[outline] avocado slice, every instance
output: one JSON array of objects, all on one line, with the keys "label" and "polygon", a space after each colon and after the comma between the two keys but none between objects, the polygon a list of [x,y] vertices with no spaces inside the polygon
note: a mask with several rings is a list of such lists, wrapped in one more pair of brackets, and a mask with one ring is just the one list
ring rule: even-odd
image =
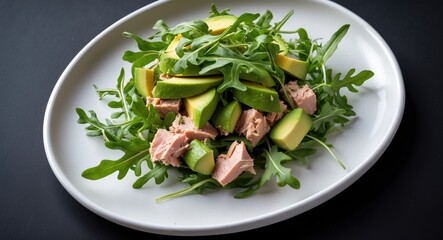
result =
[{"label": "avocado slice", "polygon": [[212,122],[215,127],[223,130],[227,132],[228,133],[232,133],[242,113],[242,109],[240,104],[238,101],[234,100],[225,106],[219,106],[214,113],[211,118]]},{"label": "avocado slice", "polygon": [[156,84],[152,92],[154,97],[164,99],[174,99],[185,98],[195,96],[200,94],[222,83],[224,76],[218,75],[216,76],[188,77],[173,77],[165,79],[160,79]]},{"label": "avocado slice", "polygon": [[288,45],[287,44],[280,35],[276,35],[275,37],[274,35],[274,42],[279,45],[280,49],[280,53],[276,55],[275,61],[276,65],[280,68],[286,73],[290,75],[299,79],[305,79],[308,71],[309,63],[308,61],[303,61],[290,56],[289,55]]},{"label": "avocado slice", "polygon": [[215,88],[210,90],[203,93],[199,95],[184,99],[185,107],[189,116],[193,121],[193,122],[197,128],[203,128],[209,120],[214,112],[217,106],[218,102],[220,98],[218,93],[217,93]]},{"label": "avocado slice", "polygon": [[206,175],[210,175],[214,169],[215,165],[213,150],[211,149],[199,140],[195,139],[189,143],[189,148],[183,157],[184,160],[191,170]]},{"label": "avocado slice", "polygon": [[228,28],[237,20],[237,17],[232,15],[218,15],[220,16],[216,16],[208,18],[203,20],[208,26],[211,35],[218,35],[225,31]]},{"label": "avocado slice", "polygon": [[154,70],[150,69],[140,68],[135,68],[134,72],[134,76],[135,86],[138,92],[144,97],[152,97],[152,91],[154,87]]},{"label": "avocado slice", "polygon": [[309,63],[308,61],[302,61],[298,59],[283,55],[284,54],[277,54],[276,58],[275,59],[276,65],[282,69],[285,72],[290,75],[299,79],[305,79],[308,71]]},{"label": "avocado slice", "polygon": [[242,91],[237,89],[233,89],[233,96],[240,102],[253,108],[266,112],[281,112],[281,108],[279,102],[279,97],[278,92],[271,88],[268,88],[262,85],[253,82],[249,82],[243,81],[242,83],[247,87],[246,91]]},{"label": "avocado slice", "polygon": [[270,133],[270,137],[275,144],[279,147],[290,151],[294,150],[300,143],[309,131],[312,125],[312,121],[308,114],[301,108],[297,108],[283,116],[283,118],[275,124]]}]

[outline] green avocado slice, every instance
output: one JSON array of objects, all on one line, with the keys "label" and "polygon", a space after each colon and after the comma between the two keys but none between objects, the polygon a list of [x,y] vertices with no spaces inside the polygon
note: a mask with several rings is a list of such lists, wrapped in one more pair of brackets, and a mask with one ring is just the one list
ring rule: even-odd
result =
[{"label": "green avocado slice", "polygon": [[154,87],[154,70],[150,69],[140,68],[135,68],[134,73],[134,78],[135,86],[138,92],[144,97],[152,97],[152,91]]},{"label": "green avocado slice", "polygon": [[223,76],[219,75],[214,76],[190,77],[174,77],[158,80],[153,90],[153,96],[157,98],[166,99],[173,99],[186,98],[198,95],[208,90],[221,84],[223,80]]},{"label": "green avocado slice", "polygon": [[208,18],[203,20],[208,26],[211,35],[218,35],[225,31],[228,28],[237,20],[237,17],[232,15],[218,15],[220,16],[216,16]]},{"label": "green avocado slice", "polygon": [[239,120],[242,113],[242,109],[240,104],[238,101],[234,100],[225,106],[219,106],[214,113],[211,118],[212,122],[215,127],[223,130],[227,132],[228,133],[233,133],[233,132],[238,121]]},{"label": "green avocado slice", "polygon": [[206,175],[210,175],[214,169],[215,165],[213,150],[211,149],[199,140],[195,139],[189,143],[189,148],[183,157],[186,164],[194,171]]},{"label": "green avocado slice", "polygon": [[276,55],[275,61],[276,65],[280,68],[286,73],[290,75],[299,79],[305,79],[306,77],[309,66],[309,62],[307,61],[303,61],[289,56],[289,51],[287,43],[282,39],[281,35],[278,35],[274,36],[274,41],[279,45],[280,49],[280,53]]},{"label": "green avocado slice", "polygon": [[218,102],[220,98],[215,88],[210,90],[203,93],[199,95],[184,99],[185,107],[189,116],[197,128],[203,128],[209,120],[214,112],[217,106]]},{"label": "green avocado slice", "polygon": [[312,125],[312,121],[308,114],[301,108],[297,108],[283,116],[283,118],[277,122],[270,132],[270,137],[275,144],[279,147],[290,151],[294,150],[300,143],[309,131]]},{"label": "green avocado slice", "polygon": [[244,104],[251,107],[261,111],[268,112],[281,112],[280,102],[278,92],[271,88],[268,88],[262,85],[252,82],[248,82],[244,81],[242,82],[246,87],[246,91],[242,91],[237,89],[233,89],[233,95],[235,99]]}]

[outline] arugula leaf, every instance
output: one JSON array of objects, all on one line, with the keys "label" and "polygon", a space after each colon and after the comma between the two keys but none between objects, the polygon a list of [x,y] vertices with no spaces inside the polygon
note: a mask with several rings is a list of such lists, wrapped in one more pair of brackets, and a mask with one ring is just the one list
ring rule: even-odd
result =
[{"label": "arugula leaf", "polygon": [[150,171],[143,176],[137,179],[133,184],[133,188],[135,189],[139,189],[145,185],[150,179],[154,179],[156,184],[160,184],[168,177],[168,173],[166,172],[172,167],[164,165],[160,163],[156,163],[151,169]]},{"label": "arugula leaf", "polygon": [[276,177],[277,186],[282,187],[288,185],[295,189],[300,189],[300,182],[295,177],[291,175],[291,169],[283,166],[282,163],[289,160],[292,160],[292,158],[286,154],[278,150],[277,146],[273,145],[269,151],[265,149],[262,155],[266,160],[265,170],[260,178],[259,182],[255,185],[242,192],[238,193],[233,197],[238,198],[244,198],[249,196],[253,194],[257,191],[262,187],[270,180],[272,176]]},{"label": "arugula leaf", "polygon": [[325,64],[327,60],[331,57],[336,50],[338,46],[338,45],[346,34],[350,26],[349,24],[345,24],[333,34],[329,40],[321,49],[318,56],[320,58],[319,61],[321,64]]},{"label": "arugula leaf", "polygon": [[332,126],[338,123],[344,124],[345,123],[349,121],[347,117],[345,116],[346,110],[341,108],[333,107],[330,103],[326,102],[320,110],[318,115],[315,115],[313,119],[313,123],[311,128],[313,131],[317,131],[324,132]]},{"label": "arugula leaf", "polygon": [[337,92],[342,88],[345,87],[350,91],[355,93],[359,91],[353,86],[361,86],[367,80],[373,77],[374,73],[373,72],[368,70],[364,70],[353,76],[355,69],[353,68],[348,71],[348,72],[344,77],[343,79],[340,79],[341,73],[337,73],[330,83],[329,85]]},{"label": "arugula leaf", "polygon": [[[191,46],[190,51],[184,53],[180,58],[175,64],[173,68],[173,72],[179,73],[183,72],[188,66],[188,63],[196,65],[200,64],[199,57],[203,56],[208,49],[219,43],[219,41],[227,35],[235,31],[241,23],[249,23],[255,20],[260,14],[245,13],[240,16],[237,19],[230,27],[221,34],[217,36],[208,35],[204,35],[198,38],[194,39],[194,40]],[[184,41],[180,41],[176,49],[183,49],[185,39]]]},{"label": "arugula leaf", "polygon": [[[156,199],[156,202],[159,202],[172,199],[191,194],[197,193],[201,193],[203,189],[208,188],[212,189],[217,186],[219,186],[219,183],[214,179],[210,177],[206,177],[201,180],[182,190],[160,197]],[[201,178],[196,178],[199,179]]]},{"label": "arugula leaf", "polygon": [[83,177],[92,180],[96,180],[107,176],[117,171],[119,172],[117,178],[121,179],[125,177],[129,169],[135,165],[140,161],[145,161],[148,155],[149,151],[149,142],[141,140],[137,138],[133,138],[131,142],[120,140],[113,142],[106,142],[105,144],[107,148],[114,149],[118,149],[124,151],[124,155],[120,159],[116,160],[102,160],[99,165],[85,170],[82,174]]},{"label": "arugula leaf", "polygon": [[266,61],[263,61],[256,55],[248,57],[239,54],[229,49],[225,48],[219,45],[214,52],[208,56],[199,58],[207,62],[199,73],[204,74],[213,70],[218,70],[222,73],[224,77],[224,81],[218,86],[217,91],[221,93],[222,92],[229,88],[233,88],[238,89],[242,91],[246,91],[246,86],[240,82],[240,75],[242,72],[246,73],[252,73],[259,77],[263,77],[265,75],[263,70],[269,68]]},{"label": "arugula leaf", "polygon": [[293,159],[296,159],[300,161],[302,165],[307,165],[308,163],[308,156],[314,155],[317,151],[317,149],[318,143],[314,141],[302,141],[295,150],[284,152]]},{"label": "arugula leaf", "polygon": [[212,17],[224,15],[231,15],[228,12],[231,10],[228,8],[225,9],[220,12],[218,10],[215,4],[211,4],[211,8],[209,12],[210,13],[209,17]]},{"label": "arugula leaf", "polygon": [[136,185],[145,179],[149,180],[151,176],[155,178],[158,183],[168,176],[166,171],[159,171],[156,166],[153,169],[149,154],[150,141],[158,128],[165,128],[170,125],[175,117],[174,113],[168,114],[165,119],[161,119],[160,114],[151,105],[147,109],[140,95],[136,94],[133,78],[125,84],[124,77],[124,71],[122,68],[117,80],[117,85],[115,89],[97,89],[101,100],[105,96],[110,96],[116,98],[108,103],[108,107],[120,109],[110,115],[114,117],[125,116],[119,123],[106,119],[105,123],[101,122],[94,111],[90,110],[90,116],[81,108],[75,109],[79,117],[78,124],[87,124],[86,130],[89,136],[103,136],[106,147],[110,149],[117,149],[123,151],[123,156],[116,160],[103,160],[96,166],[85,170],[81,175],[88,179],[94,180],[102,178],[114,173],[118,172],[117,178],[121,179],[126,176],[127,172],[133,170],[136,176],[140,176],[142,171],[141,168],[143,162],[147,163],[149,168],[155,172],[141,178]]},{"label": "arugula leaf", "polygon": [[122,32],[123,36],[128,37],[129,37],[135,40],[139,49],[142,51],[156,50],[159,51],[166,48],[168,45],[168,44],[162,41],[149,41],[145,40],[134,34],[129,32]]}]

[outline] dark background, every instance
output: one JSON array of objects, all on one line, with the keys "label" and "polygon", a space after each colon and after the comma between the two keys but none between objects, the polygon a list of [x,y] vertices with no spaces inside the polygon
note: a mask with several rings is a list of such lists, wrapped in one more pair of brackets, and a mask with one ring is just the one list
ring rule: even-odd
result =
[{"label": "dark background", "polygon": [[[126,239],[164,237],[132,230],[110,222],[87,210],[68,194],[53,174],[47,161],[43,146],[42,133],[43,117],[49,95],[62,72],[77,53],[95,36],[119,19],[153,1],[131,0],[84,0],[70,1],[48,0],[41,1],[27,0],[0,0],[0,120],[0,239]],[[359,15],[376,29],[392,49],[401,67],[406,87],[406,104],[403,120],[393,141],[381,158],[365,175],[343,192],[318,207],[280,223],[254,230],[227,235],[231,237],[251,237],[257,234],[305,239],[443,239],[443,163],[441,134],[443,134],[442,119],[443,104],[441,64],[442,44],[441,10],[439,2],[409,0],[405,1],[385,0],[360,1],[350,0],[338,0],[337,2]]]}]

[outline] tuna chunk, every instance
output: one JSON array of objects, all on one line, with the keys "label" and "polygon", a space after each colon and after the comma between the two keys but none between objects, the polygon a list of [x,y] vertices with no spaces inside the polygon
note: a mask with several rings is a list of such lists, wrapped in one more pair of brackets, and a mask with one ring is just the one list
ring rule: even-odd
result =
[{"label": "tuna chunk", "polygon": [[169,100],[157,98],[147,97],[146,100],[146,106],[148,106],[152,104],[154,108],[158,111],[161,117],[164,118],[168,112],[174,112],[178,114],[180,109],[181,99],[173,99]]},{"label": "tuna chunk", "polygon": [[207,138],[215,139],[217,137],[218,133],[218,132],[210,123],[206,123],[206,124],[203,128],[199,129],[196,127],[191,118],[187,117],[188,116],[177,115],[176,118],[172,124],[170,128],[170,131],[174,133],[182,133],[186,135],[189,139],[190,141],[194,139],[196,139],[203,140]]},{"label": "tuna chunk", "polygon": [[290,81],[289,83],[285,85],[285,88],[288,92],[295,105],[296,106],[305,110],[305,112],[311,115],[316,111],[316,104],[317,102],[315,93],[310,89],[308,85],[305,85],[301,88],[298,86],[296,81]]},{"label": "tuna chunk", "polygon": [[162,161],[166,165],[171,165],[176,167],[180,166],[180,161],[178,158],[182,156],[188,147],[188,139],[185,134],[179,133],[172,133],[164,129],[159,129],[155,135],[150,147],[149,151],[151,156],[151,162]]},{"label": "tuna chunk", "polygon": [[250,156],[247,151],[244,143],[233,142],[228,150],[227,154],[221,154],[217,157],[214,170],[213,169],[212,177],[218,181],[222,186],[224,186],[229,183],[236,179],[241,173],[245,171],[253,174],[257,174],[256,173],[253,167],[253,160]]},{"label": "tuna chunk", "polygon": [[273,126],[276,122],[282,118],[285,113],[287,113],[287,105],[282,101],[280,101],[280,104],[281,112],[271,112],[267,113],[266,118],[266,120],[269,126]]},{"label": "tuna chunk", "polygon": [[259,141],[271,130],[265,118],[262,113],[255,109],[248,109],[243,112],[236,126],[235,131],[241,135],[247,136],[245,137],[250,142],[252,146],[256,146]]}]

